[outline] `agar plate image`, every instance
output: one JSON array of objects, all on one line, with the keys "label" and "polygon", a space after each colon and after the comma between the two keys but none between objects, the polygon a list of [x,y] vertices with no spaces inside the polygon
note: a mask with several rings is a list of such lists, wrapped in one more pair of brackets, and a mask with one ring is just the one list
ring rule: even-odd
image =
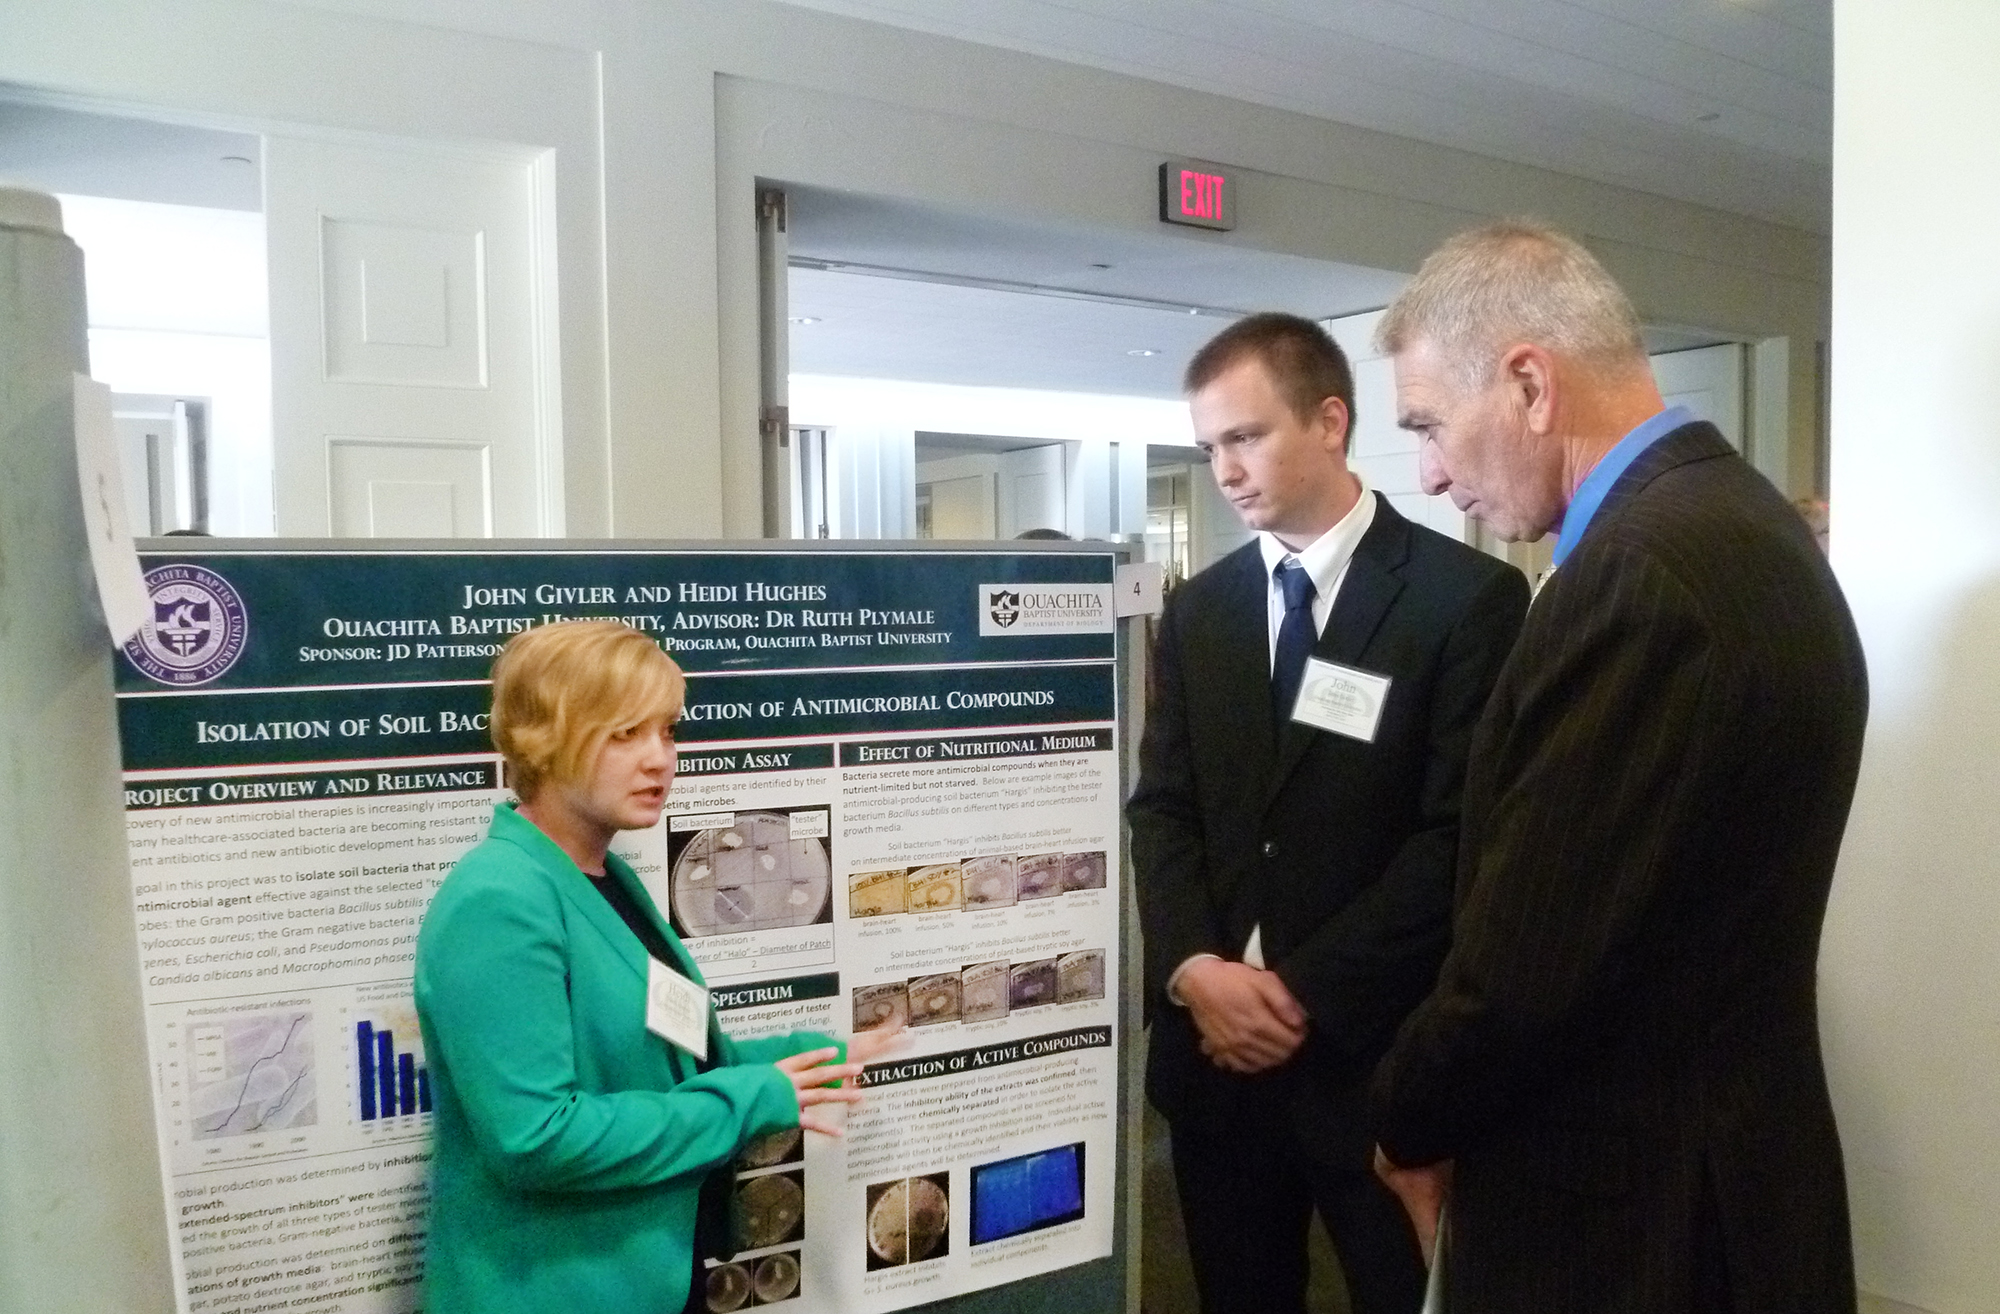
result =
[{"label": "agar plate image", "polygon": [[949,1253],[949,1182],[947,1172],[877,1183],[866,1188],[866,1247],[867,1269],[874,1270],[937,1258]]},{"label": "agar plate image", "polygon": [[1011,973],[1011,1008],[1018,1010],[1057,1002],[1057,959],[1051,958],[1012,965]]},{"label": "agar plate image", "polygon": [[911,913],[957,911],[962,905],[962,872],[958,863],[929,866],[912,870],[908,877],[908,908]]},{"label": "agar plate image", "polygon": [[961,1020],[968,1023],[998,1020],[1008,1016],[1010,1008],[1011,978],[1010,964],[1004,960],[966,966],[961,973]]},{"label": "agar plate image", "polygon": [[803,1233],[804,1211],[803,1171],[794,1170],[738,1180],[734,1190],[732,1216],[737,1251],[754,1250],[798,1240]]},{"label": "agar plate image", "polygon": [[1017,858],[1017,896],[1020,902],[1052,897],[1063,892],[1063,874],[1065,867],[1065,857],[1061,854],[1041,854]]},{"label": "agar plate image", "polygon": [[801,1161],[803,1157],[803,1133],[799,1127],[790,1127],[752,1139],[739,1154],[735,1162],[737,1169],[761,1169],[784,1163]]},{"label": "agar plate image", "polygon": [[1106,885],[1107,854],[1103,851],[1067,854],[1064,858],[1063,890],[1068,891],[1103,889]]},{"label": "agar plate image", "polygon": [[958,972],[913,977],[908,983],[908,998],[911,1027],[960,1021],[960,978]]},{"label": "agar plate image", "polygon": [[685,938],[805,926],[832,920],[831,860],[825,833],[826,807],[736,812],[728,825],[696,830],[675,831],[669,818],[669,861],[672,914],[677,928]]},{"label": "agar plate image", "polygon": [[705,1307],[712,1314],[730,1314],[741,1309],[778,1304],[798,1297],[801,1290],[801,1249],[793,1248],[755,1257],[745,1257],[710,1266],[705,1281]]},{"label": "agar plate image", "polygon": [[721,1264],[709,1268],[705,1280],[705,1305],[710,1314],[729,1314],[746,1306],[753,1295],[750,1264],[738,1262]]},{"label": "agar plate image", "polygon": [[1105,994],[1105,957],[1103,949],[1093,949],[1067,953],[1057,959],[1058,1002],[1065,1003],[1102,999]]},{"label": "agar plate image", "polygon": [[969,911],[1012,907],[1016,901],[1015,859],[1011,856],[990,856],[968,859],[962,865],[965,908]]},{"label": "agar plate image", "polygon": [[860,1031],[904,1025],[909,1021],[909,997],[906,983],[898,981],[856,988],[853,992],[854,1030]]},{"label": "agar plate image", "polygon": [[753,1297],[756,1305],[771,1305],[795,1298],[800,1292],[801,1268],[801,1252],[795,1249],[771,1253],[755,1260],[751,1275]]},{"label": "agar plate image", "polygon": [[907,868],[897,868],[892,870],[855,873],[849,876],[850,917],[859,918],[903,913],[907,910]]}]

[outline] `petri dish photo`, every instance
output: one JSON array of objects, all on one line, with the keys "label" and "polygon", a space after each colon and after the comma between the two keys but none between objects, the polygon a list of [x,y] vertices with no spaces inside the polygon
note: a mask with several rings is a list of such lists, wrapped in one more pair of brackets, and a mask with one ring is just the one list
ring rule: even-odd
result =
[{"label": "petri dish photo", "polygon": [[752,1283],[759,1302],[765,1304],[776,1303],[790,1298],[798,1292],[800,1283],[800,1265],[795,1252],[782,1252],[764,1257],[758,1261],[752,1276]]},{"label": "petri dish photo", "polygon": [[818,838],[791,839],[789,815],[777,811],[737,812],[732,826],[698,831],[674,862],[670,887],[674,915],[684,934],[692,937],[810,925],[831,918],[831,866],[826,845]]}]

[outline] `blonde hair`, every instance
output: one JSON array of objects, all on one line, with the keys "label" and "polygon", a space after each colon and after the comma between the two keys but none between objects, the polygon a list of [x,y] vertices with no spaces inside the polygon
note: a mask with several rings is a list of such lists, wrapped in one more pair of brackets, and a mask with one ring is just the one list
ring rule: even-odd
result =
[{"label": "blonde hair", "polygon": [[1422,341],[1440,351],[1445,369],[1467,388],[1491,383],[1501,354],[1514,343],[1530,343],[1600,368],[1615,370],[1646,363],[1640,323],[1625,293],[1584,246],[1552,227],[1529,220],[1509,220],[1460,233],[1438,247],[1387,310],[1374,335],[1377,349],[1394,356]]},{"label": "blonde hair", "polygon": [[686,681],[678,666],[651,639],[624,625],[609,621],[565,621],[530,629],[512,637],[494,662],[490,736],[512,769],[516,794],[527,801],[549,780],[574,781],[587,773],[606,739],[615,732],[659,717],[672,722],[681,713]]}]

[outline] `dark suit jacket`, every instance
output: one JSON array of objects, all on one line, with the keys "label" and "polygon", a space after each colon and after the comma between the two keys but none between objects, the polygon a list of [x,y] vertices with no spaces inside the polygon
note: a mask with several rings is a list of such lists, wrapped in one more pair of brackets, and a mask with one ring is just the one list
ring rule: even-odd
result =
[{"label": "dark suit jacket", "polygon": [[1579,545],[1538,596],[1474,743],[1466,791],[1454,939],[1436,991],[1411,1016],[1379,1071],[1374,1092],[1384,1149],[1399,1164],[1457,1159],[1450,1289],[1459,1311],[1668,1313],[1713,1307],[1699,1288],[1720,1283],[1742,1314],[1851,1312],[1855,1302],[1840,1152],[1824,1080],[1816,1026],[1815,969],[1822,915],[1857,772],[1867,700],[1862,650],[1835,580],[1796,512],[1705,423],[1662,438],[1617,481]]},{"label": "dark suit jacket", "polygon": [[1295,724],[1274,725],[1270,704],[1266,576],[1257,543],[1249,544],[1176,589],[1162,619],[1138,785],[1129,804],[1152,1027],[1148,1092],[1171,1121],[1194,1099],[1229,1099],[1230,1081],[1202,1056],[1185,1010],[1164,1000],[1173,969],[1197,951],[1238,959],[1252,926],[1261,924],[1262,953],[1311,1016],[1308,1044],[1276,1078],[1288,1083],[1293,1120],[1318,1158],[1331,1163],[1366,1165],[1370,1148],[1364,1098],[1366,1078],[1407,1012],[1431,988],[1447,939],[1463,771],[1472,729],[1521,622],[1529,592],[1519,571],[1407,520],[1379,498],[1373,523],[1356,548],[1315,655],[1392,677],[1373,744]]}]

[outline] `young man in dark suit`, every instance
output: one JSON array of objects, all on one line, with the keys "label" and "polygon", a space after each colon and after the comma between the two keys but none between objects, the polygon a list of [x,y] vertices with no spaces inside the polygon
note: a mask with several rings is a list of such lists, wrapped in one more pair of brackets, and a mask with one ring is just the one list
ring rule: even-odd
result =
[{"label": "young man in dark suit", "polygon": [[1474,740],[1465,792],[1454,938],[1437,987],[1405,1023],[1374,1084],[1383,1171],[1428,1235],[1447,1196],[1446,1290],[1453,1308],[1501,1314],[1838,1314],[1856,1305],[1840,1150],[1817,1042],[1815,971],[1820,926],[1857,771],[1867,702],[1862,652],[1836,582],[1798,514],[1711,426],[1661,401],[1629,302],[1578,243],[1538,225],[1504,224],[1458,236],[1435,253],[1384,318],[1378,338],[1394,358],[1400,423],[1420,436],[1423,481],[1509,540],[1558,532],[1555,570],[1537,597]]},{"label": "young man in dark suit", "polygon": [[1407,1011],[1429,990],[1446,943],[1462,778],[1470,733],[1527,608],[1527,582],[1513,568],[1406,520],[1347,469],[1354,387],[1344,355],[1322,328],[1293,316],[1256,315],[1227,329],[1194,357],[1185,376],[1196,433],[1219,487],[1259,538],[1176,589],[1161,622],[1137,788],[1129,804],[1152,1024],[1147,1091],[1170,1124],[1181,1204],[1204,1313],[1294,1314],[1304,1308],[1307,1227],[1316,1209],[1335,1242],[1357,1314],[1415,1314],[1425,1282],[1416,1233],[1372,1171],[1363,1096],[1366,1078]]}]

